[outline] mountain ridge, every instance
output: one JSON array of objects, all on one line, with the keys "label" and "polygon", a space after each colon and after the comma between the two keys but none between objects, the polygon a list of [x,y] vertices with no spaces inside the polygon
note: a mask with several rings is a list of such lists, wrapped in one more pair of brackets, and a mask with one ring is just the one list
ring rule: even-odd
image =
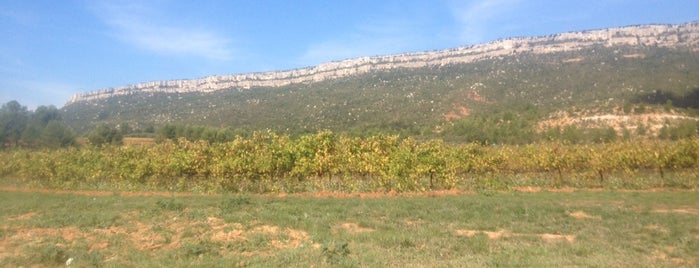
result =
[{"label": "mountain ridge", "polygon": [[[497,40],[492,42],[442,50],[406,53],[382,56],[362,57],[324,63],[315,66],[290,70],[224,75],[216,75],[194,79],[184,79],[146,82],[76,94],[69,99],[65,106],[90,101],[106,99],[111,97],[144,93],[207,93],[230,89],[240,91],[258,87],[279,87],[294,84],[308,84],[381,70],[407,69],[468,63],[518,54],[542,54],[577,51],[600,45],[607,47],[622,45],[669,47],[686,47],[694,51],[699,50],[699,20],[681,24],[650,24],[581,31],[567,32],[545,36],[531,37],[517,37]],[[644,56],[642,55],[630,54],[621,56],[631,58]],[[567,60],[573,62],[579,59],[572,58]]]}]

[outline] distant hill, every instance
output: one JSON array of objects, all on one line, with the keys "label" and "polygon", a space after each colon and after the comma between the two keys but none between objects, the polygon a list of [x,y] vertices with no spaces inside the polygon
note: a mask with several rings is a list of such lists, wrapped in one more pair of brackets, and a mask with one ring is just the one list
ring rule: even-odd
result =
[{"label": "distant hill", "polygon": [[[64,120],[79,132],[85,132],[100,123],[129,123],[132,127],[157,126],[168,124],[191,124],[252,130],[265,129],[294,133],[314,132],[319,129],[353,133],[388,132],[430,136],[451,133],[458,136],[460,122],[480,118],[499,124],[523,118],[528,127],[541,128],[574,124],[595,124],[612,118],[609,125],[617,129],[664,124],[672,120],[693,120],[699,107],[699,21],[677,25],[644,25],[558,34],[542,37],[506,39],[484,44],[445,50],[353,59],[322,64],[314,67],[274,72],[212,76],[199,79],[150,82],[80,94],[72,97],[62,109]],[[632,118],[631,114],[656,114],[652,116]]]}]

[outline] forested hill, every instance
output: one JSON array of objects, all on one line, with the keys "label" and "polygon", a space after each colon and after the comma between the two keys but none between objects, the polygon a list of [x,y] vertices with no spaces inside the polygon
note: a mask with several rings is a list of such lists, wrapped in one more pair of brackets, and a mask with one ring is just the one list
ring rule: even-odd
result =
[{"label": "forested hill", "polygon": [[[542,125],[566,124],[554,119],[567,118],[571,120],[593,116],[610,115],[628,119],[633,114],[658,113],[661,107],[664,118],[691,118],[695,115],[699,100],[699,21],[680,25],[646,25],[559,34],[543,37],[505,39],[485,44],[447,50],[345,60],[303,69],[276,72],[206,77],[201,79],[152,82],[76,95],[62,109],[64,120],[79,132],[84,132],[102,123],[117,124],[127,123],[136,127],[170,124],[191,124],[252,130],[265,129],[295,133],[314,132],[319,129],[355,133],[378,132],[398,132],[421,135],[458,134],[477,124],[492,125],[512,124],[511,129],[541,130]],[[626,125],[634,128],[634,121]]]}]

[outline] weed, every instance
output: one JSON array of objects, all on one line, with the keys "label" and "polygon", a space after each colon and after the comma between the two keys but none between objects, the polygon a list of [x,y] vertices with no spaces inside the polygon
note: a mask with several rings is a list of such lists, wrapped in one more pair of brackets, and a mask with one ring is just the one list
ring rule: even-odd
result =
[{"label": "weed", "polygon": [[272,235],[270,234],[258,232],[253,232],[246,236],[247,240],[245,244],[245,249],[249,251],[256,251],[267,248],[270,246],[270,242],[272,239]]},{"label": "weed", "polygon": [[227,214],[240,210],[242,206],[243,207],[247,205],[251,204],[250,198],[249,197],[239,196],[235,196],[233,197],[229,197],[224,200],[219,204],[219,208],[223,214]]},{"label": "weed", "polygon": [[402,248],[410,248],[415,247],[415,243],[409,239],[402,239],[404,240],[400,241],[399,246]]},{"label": "weed", "polygon": [[210,241],[203,240],[193,242],[183,245],[182,249],[183,253],[188,256],[199,257],[205,255],[218,255],[219,245]]},{"label": "weed", "polygon": [[332,241],[322,246],[322,253],[325,258],[326,262],[333,264],[337,264],[347,257],[350,254],[349,245],[347,242],[340,242]]},{"label": "weed", "polygon": [[178,202],[173,198],[167,201],[161,200],[156,201],[156,206],[162,210],[176,211],[179,212],[184,211],[185,205],[179,202]]},{"label": "weed", "polygon": [[484,196],[488,196],[489,197],[495,195],[497,192],[495,190],[487,188],[478,188],[477,187],[476,192]]},{"label": "weed", "polygon": [[488,237],[484,234],[480,233],[482,234],[477,234],[472,237],[467,239],[467,246],[470,251],[474,254],[484,254],[488,253],[489,249],[489,244]]},{"label": "weed", "polygon": [[48,264],[61,264],[65,263],[68,258],[68,254],[64,248],[54,245],[49,245],[44,247],[40,250],[40,254],[39,258],[41,263]]},{"label": "weed", "polygon": [[104,257],[100,252],[87,252],[81,255],[74,258],[74,262],[75,266],[79,267],[84,266],[94,267],[98,267],[102,266],[100,265]]}]

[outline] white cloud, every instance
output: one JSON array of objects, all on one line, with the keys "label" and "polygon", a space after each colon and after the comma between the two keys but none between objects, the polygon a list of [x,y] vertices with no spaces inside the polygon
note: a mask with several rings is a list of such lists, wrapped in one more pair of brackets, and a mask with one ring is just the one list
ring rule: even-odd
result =
[{"label": "white cloud", "polygon": [[209,29],[189,26],[179,25],[171,20],[167,20],[158,7],[149,7],[141,2],[121,3],[112,2],[96,4],[93,9],[94,13],[113,30],[113,34],[119,39],[135,47],[165,55],[201,57],[212,60],[230,60],[233,56],[230,39]]},{"label": "white cloud", "polygon": [[450,6],[454,17],[460,24],[461,31],[460,36],[462,42],[473,44],[490,40],[485,40],[488,31],[494,21],[515,9],[522,0],[478,0],[464,3],[460,1],[452,2]]}]

